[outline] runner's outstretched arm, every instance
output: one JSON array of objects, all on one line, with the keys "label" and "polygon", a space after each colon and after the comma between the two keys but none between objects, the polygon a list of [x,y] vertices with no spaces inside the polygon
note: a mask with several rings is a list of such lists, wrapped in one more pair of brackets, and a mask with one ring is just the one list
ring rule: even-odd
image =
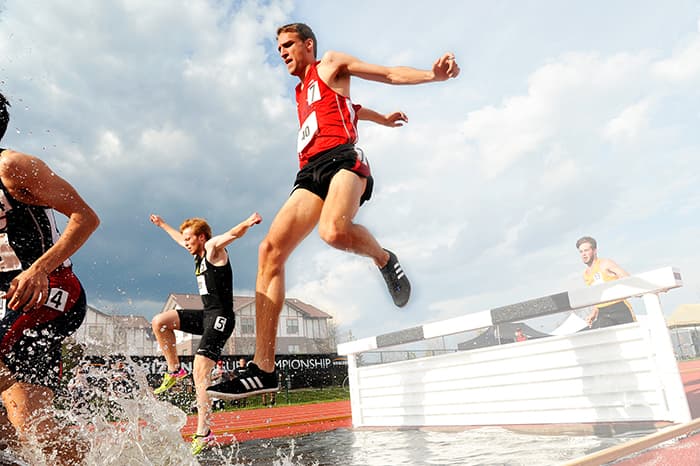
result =
[{"label": "runner's outstretched arm", "polygon": [[367,63],[353,56],[338,51],[329,51],[324,54],[320,66],[328,66],[335,71],[335,76],[329,76],[333,80],[328,83],[350,78],[352,75],[363,79],[396,85],[409,85],[444,81],[451,78],[455,78],[461,73],[453,53],[445,53],[434,62],[431,70],[422,70],[405,66],[386,66]]},{"label": "runner's outstretched arm", "polygon": [[186,248],[183,235],[177,230],[165,222],[162,217],[156,214],[151,214],[149,218],[152,223],[157,226],[161,228],[177,243],[184,248]]},{"label": "runner's outstretched arm", "polygon": [[224,233],[213,237],[207,241],[205,247],[211,257],[215,258],[222,250],[236,239],[242,237],[250,227],[261,222],[263,218],[256,212],[252,214],[245,220]]},{"label": "runner's outstretched arm", "polygon": [[48,206],[68,217],[68,223],[56,242],[29,267],[12,280],[6,294],[7,303],[11,309],[22,309],[27,310],[42,305],[48,297],[48,275],[56,269],[82,246],[99,225],[99,219],[97,215],[70,184],[51,170],[48,165],[36,157],[7,149],[3,155],[0,171],[6,188],[17,200],[26,204]]},{"label": "runner's outstretched arm", "polygon": [[357,112],[357,116],[359,120],[370,121],[388,127],[400,127],[409,121],[407,117],[403,112],[398,111],[384,115],[374,110],[362,106]]}]

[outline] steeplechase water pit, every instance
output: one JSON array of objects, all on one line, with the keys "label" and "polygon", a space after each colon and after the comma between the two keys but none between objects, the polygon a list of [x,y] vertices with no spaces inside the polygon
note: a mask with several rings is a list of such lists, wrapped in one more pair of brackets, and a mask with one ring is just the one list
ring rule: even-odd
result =
[{"label": "steeplechase water pit", "polygon": [[[153,397],[142,369],[132,366],[130,383],[115,384],[117,367],[89,368],[92,383],[81,392],[82,399],[68,399],[60,414],[65,422],[82,431],[90,446],[89,465],[151,464],[243,464],[308,465],[463,464],[551,465],[569,461],[655,431],[659,427],[690,421],[690,414],[657,294],[683,285],[678,271],[669,267],[581,290],[570,291],[339,345],[339,353],[348,356],[353,428],[315,433],[294,438],[280,438],[236,443],[234,438],[194,459],[180,433],[187,419],[183,411]],[[646,309],[645,318],[630,324],[463,351],[458,345],[486,328],[576,310],[599,303],[641,296]],[[32,465],[31,453],[23,452]]]}]

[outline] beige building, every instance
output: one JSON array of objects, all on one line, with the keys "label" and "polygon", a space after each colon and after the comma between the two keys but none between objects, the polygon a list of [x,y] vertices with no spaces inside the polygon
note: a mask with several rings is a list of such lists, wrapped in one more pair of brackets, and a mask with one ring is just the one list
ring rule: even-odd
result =
[{"label": "beige building", "polygon": [[142,316],[129,316],[113,315],[103,312],[92,306],[88,305],[85,319],[73,337],[76,341],[84,346],[88,355],[98,355],[119,353],[137,356],[152,356],[158,354],[158,346],[153,335],[150,322]]},{"label": "beige building", "polygon": [[[289,297],[285,302],[280,317],[277,336],[276,354],[307,354],[335,352],[335,337],[331,322],[332,316],[305,302]],[[236,327],[224,350],[223,355],[255,354],[255,297],[234,296],[234,308],[236,315]],[[168,297],[161,312],[173,309],[202,309],[201,296],[194,294],[180,294],[172,293]],[[199,344],[199,337],[177,331],[178,354],[191,356]]]},{"label": "beige building", "polygon": [[675,311],[667,319],[667,325],[670,331],[675,353],[678,359],[690,359],[700,356],[700,304],[696,303],[692,304],[683,304],[677,307]]}]

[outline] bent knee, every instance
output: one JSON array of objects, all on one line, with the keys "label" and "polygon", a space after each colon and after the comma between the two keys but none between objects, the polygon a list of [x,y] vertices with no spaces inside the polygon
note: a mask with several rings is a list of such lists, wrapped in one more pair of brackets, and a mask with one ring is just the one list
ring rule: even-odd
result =
[{"label": "bent knee", "polygon": [[259,244],[259,266],[267,268],[279,268],[283,266],[285,259],[285,255],[281,246],[268,238],[266,238]]},{"label": "bent knee", "polygon": [[345,249],[350,247],[350,236],[347,230],[332,223],[319,225],[319,235],[322,240],[331,246],[338,249]]},{"label": "bent knee", "polygon": [[161,332],[167,329],[167,325],[165,323],[165,319],[159,314],[153,318],[151,325],[152,323],[152,330],[155,332]]}]

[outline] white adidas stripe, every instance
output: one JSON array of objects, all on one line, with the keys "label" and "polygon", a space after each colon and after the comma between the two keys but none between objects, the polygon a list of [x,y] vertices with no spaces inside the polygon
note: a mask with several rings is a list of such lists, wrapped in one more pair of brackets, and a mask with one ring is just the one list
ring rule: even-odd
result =
[{"label": "white adidas stripe", "polygon": [[250,391],[257,388],[263,388],[263,384],[257,376],[253,377],[241,378],[240,381],[243,385],[247,391]]}]

